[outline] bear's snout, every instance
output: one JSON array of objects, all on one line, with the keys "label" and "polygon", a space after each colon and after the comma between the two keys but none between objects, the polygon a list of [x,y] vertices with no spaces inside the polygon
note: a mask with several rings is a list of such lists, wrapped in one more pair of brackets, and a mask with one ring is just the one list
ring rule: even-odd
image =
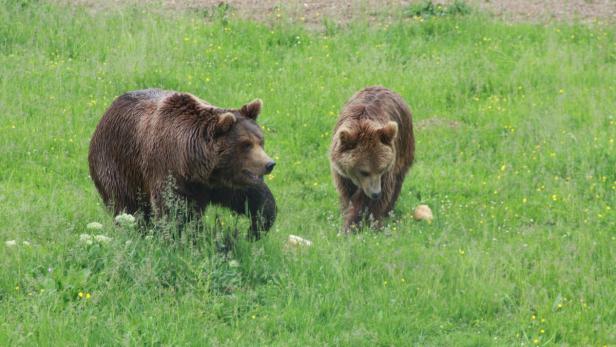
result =
[{"label": "bear's snout", "polygon": [[274,161],[269,161],[265,166],[265,173],[266,175],[271,173],[273,170],[276,164]]}]

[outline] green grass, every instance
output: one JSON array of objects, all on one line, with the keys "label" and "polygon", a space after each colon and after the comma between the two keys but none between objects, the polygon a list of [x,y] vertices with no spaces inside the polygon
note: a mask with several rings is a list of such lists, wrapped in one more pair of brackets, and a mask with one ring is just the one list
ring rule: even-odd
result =
[{"label": "green grass", "polygon": [[[0,5],[0,321],[0,345],[284,345],[404,345],[463,346],[550,345],[591,346],[616,345],[616,151],[616,27],[608,24],[508,24],[477,14],[423,18],[402,16],[394,22],[368,25],[360,20],[323,32],[310,31],[285,20],[262,24],[215,16],[204,21],[202,12],[168,12],[137,7],[103,13],[40,3],[1,0]],[[134,230],[112,226],[112,217],[103,207],[87,172],[88,141],[105,108],[122,92],[150,87],[188,91],[219,106],[236,107],[257,97],[264,99],[264,111],[259,121],[265,130],[268,152],[279,162],[269,182],[279,204],[279,217],[269,236],[255,243],[240,240],[228,255],[216,251],[218,242],[210,234],[191,240],[170,241],[164,233],[146,237]],[[341,222],[326,154],[339,108],[357,90],[378,83],[399,92],[412,107],[415,124],[429,124],[416,130],[417,160],[406,181],[395,213],[383,232],[368,231],[347,237],[337,237]],[[113,238],[110,244],[85,246],[78,239],[92,220],[104,223],[103,233]],[[297,254],[283,248],[289,233],[313,240],[314,246]],[[222,220],[215,225],[211,211],[204,222],[209,230],[227,230],[229,225],[247,223],[219,210]],[[420,202],[431,206],[436,216],[432,224],[413,222],[411,212]],[[5,240],[17,240],[17,247],[6,247]]]}]

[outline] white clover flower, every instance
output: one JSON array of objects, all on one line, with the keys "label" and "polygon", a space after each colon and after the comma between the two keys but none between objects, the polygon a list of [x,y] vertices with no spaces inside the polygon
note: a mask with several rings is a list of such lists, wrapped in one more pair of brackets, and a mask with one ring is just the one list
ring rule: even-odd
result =
[{"label": "white clover flower", "polygon": [[135,222],[135,218],[132,214],[123,213],[121,214],[116,216],[114,221],[122,226],[132,226]]},{"label": "white clover flower", "polygon": [[21,243],[25,246],[31,246],[31,243],[28,241],[24,241]]},{"label": "white clover flower", "polygon": [[79,241],[88,245],[92,245],[93,243],[92,236],[89,234],[81,234],[79,240],[81,240]]},{"label": "white clover flower", "polygon": [[95,236],[94,237],[94,238],[97,242],[106,244],[110,242],[113,239],[105,235],[100,234]]},{"label": "white clover flower", "polygon": [[9,241],[5,241],[5,245],[8,247],[15,247],[17,244],[16,240],[7,240]]},{"label": "white clover flower", "polygon": [[103,226],[101,223],[97,222],[92,222],[88,224],[87,224],[86,228],[90,230],[100,230],[104,227]]},{"label": "white clover flower", "polygon": [[229,266],[235,268],[239,267],[240,264],[239,263],[237,260],[230,260],[229,262]]}]

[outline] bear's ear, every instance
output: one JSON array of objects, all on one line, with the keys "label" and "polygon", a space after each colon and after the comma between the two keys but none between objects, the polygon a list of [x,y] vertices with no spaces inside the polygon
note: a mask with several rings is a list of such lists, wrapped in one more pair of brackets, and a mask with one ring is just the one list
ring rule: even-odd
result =
[{"label": "bear's ear", "polygon": [[381,128],[377,131],[379,137],[382,143],[387,145],[391,145],[392,141],[396,138],[398,131],[398,125],[395,121],[390,121],[390,122]]},{"label": "bear's ear", "polygon": [[339,131],[338,136],[342,150],[346,150],[351,149],[355,147],[357,142],[357,138],[356,134],[352,134],[348,129],[343,129]]},{"label": "bear's ear", "polygon": [[263,104],[261,99],[256,99],[241,107],[240,112],[242,115],[253,120],[256,120],[261,111],[262,105]]},{"label": "bear's ear", "polygon": [[230,113],[229,111],[218,116],[215,127],[215,131],[216,135],[219,135],[228,132],[236,121],[237,120],[234,114]]}]

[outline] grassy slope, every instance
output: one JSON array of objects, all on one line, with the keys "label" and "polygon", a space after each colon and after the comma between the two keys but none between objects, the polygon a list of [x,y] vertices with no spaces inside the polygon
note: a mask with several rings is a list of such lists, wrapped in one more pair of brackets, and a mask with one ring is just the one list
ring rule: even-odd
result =
[{"label": "grassy slope", "polygon": [[[616,344],[616,235],[615,224],[616,34],[614,26],[504,24],[478,16],[409,20],[384,26],[367,26],[360,22],[327,36],[280,22],[272,27],[233,20],[205,22],[196,14],[160,15],[139,9],[91,15],[79,10],[42,5],[15,6],[3,1],[0,10],[0,257],[0,345],[166,344],[289,345],[321,344],[366,345],[476,345],[549,344],[591,345]],[[86,154],[90,135],[106,106],[120,93],[150,86],[191,92],[219,106],[238,106],[258,96],[266,103],[260,122],[266,129],[267,150],[280,163],[269,181],[280,206],[278,222],[268,238],[253,244],[241,241],[233,255],[241,264],[235,269],[205,242],[190,246],[111,227],[111,218],[102,207],[87,172]],[[405,184],[395,218],[384,233],[367,232],[347,238],[335,236],[340,224],[326,153],[337,111],[353,91],[377,83],[398,91],[411,104],[416,122],[433,117],[461,122],[458,128],[436,125],[417,131],[417,162]],[[114,240],[110,245],[85,247],[77,239],[90,221],[101,221]],[[289,232],[312,239],[316,246],[300,255],[287,254],[282,247]],[[412,222],[409,212],[420,202],[431,205],[437,218],[431,225]],[[18,239],[18,247],[5,247],[4,240]],[[78,292],[92,293],[91,299],[79,299]]]}]

